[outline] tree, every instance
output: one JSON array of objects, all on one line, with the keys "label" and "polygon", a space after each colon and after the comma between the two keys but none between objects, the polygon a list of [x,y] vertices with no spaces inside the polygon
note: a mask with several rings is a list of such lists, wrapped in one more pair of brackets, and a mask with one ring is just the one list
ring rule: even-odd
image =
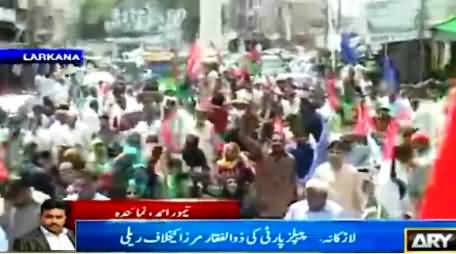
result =
[{"label": "tree", "polygon": [[199,23],[200,21],[199,16],[200,0],[167,0],[165,1],[159,1],[161,7],[166,10],[171,9],[182,8],[186,10],[187,16],[182,25],[182,28],[184,32],[184,40],[192,42],[194,41],[199,30]]},{"label": "tree", "polygon": [[100,19],[109,17],[112,13],[112,9],[121,1],[117,0],[83,0],[81,4],[81,16],[82,22],[89,24],[94,23]]},{"label": "tree", "polygon": [[80,8],[80,14],[79,35],[84,38],[97,38],[105,37],[104,26],[104,22],[111,14],[113,8],[121,1],[117,0],[82,0]]}]

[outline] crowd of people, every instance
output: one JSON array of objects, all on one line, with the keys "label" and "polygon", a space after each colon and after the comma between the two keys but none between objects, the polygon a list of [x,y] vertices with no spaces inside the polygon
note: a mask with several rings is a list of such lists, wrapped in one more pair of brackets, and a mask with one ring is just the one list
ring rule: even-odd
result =
[{"label": "crowd of people", "polygon": [[55,73],[37,77],[38,83],[45,79],[53,79],[60,83],[62,92],[54,96],[37,95],[38,100],[27,114],[12,116],[5,121],[2,137],[0,165],[4,178],[2,191],[5,202],[5,210],[0,222],[1,227],[0,236],[10,242],[38,228],[40,224],[41,205],[48,198],[66,200],[154,199],[161,198],[225,198],[239,200],[243,218],[271,218],[293,220],[350,218],[355,219],[384,218],[414,218],[425,188],[427,172],[432,164],[439,143],[438,134],[444,120],[444,95],[430,86],[424,99],[411,98],[398,91],[389,91],[383,83],[368,79],[364,68],[357,66],[345,66],[334,77],[329,68],[324,68],[303,84],[298,84],[296,80],[273,77],[253,77],[247,72],[222,69],[223,64],[208,64],[196,81],[188,79],[175,90],[160,92],[157,80],[132,85],[119,75],[113,83],[101,81],[92,87],[85,87],[71,82]]}]

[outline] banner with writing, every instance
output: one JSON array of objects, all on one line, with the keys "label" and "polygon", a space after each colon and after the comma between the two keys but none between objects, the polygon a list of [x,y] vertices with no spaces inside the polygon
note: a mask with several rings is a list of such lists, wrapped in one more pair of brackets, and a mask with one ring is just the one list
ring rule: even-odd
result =
[{"label": "banner with writing", "polygon": [[[170,219],[176,220],[191,219],[236,219],[240,218],[240,207],[239,202],[227,200],[213,200],[209,199],[205,200],[185,199],[165,199],[161,200],[112,200],[108,201],[86,200],[81,200],[69,202],[71,212],[68,217],[66,226],[71,229],[75,229],[75,222],[79,220],[108,220],[112,219],[147,220]],[[97,211],[95,214],[93,211]]]},{"label": "banner with writing", "polygon": [[405,41],[417,39],[419,38],[420,28],[421,22],[420,24],[421,0],[373,0],[365,2],[365,10],[370,43],[378,45],[378,44]]},{"label": "banner with writing", "polygon": [[456,221],[291,221],[269,220],[202,220],[180,221],[113,221],[77,221],[77,251],[138,252],[261,252],[320,252],[341,253],[360,252],[383,253],[403,253],[407,248],[411,239],[403,239],[408,236],[407,229],[420,229],[421,231],[441,229],[456,228]]}]

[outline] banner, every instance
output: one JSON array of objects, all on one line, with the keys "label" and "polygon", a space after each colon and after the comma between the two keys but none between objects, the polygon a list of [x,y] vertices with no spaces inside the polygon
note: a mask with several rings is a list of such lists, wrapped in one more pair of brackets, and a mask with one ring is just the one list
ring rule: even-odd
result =
[{"label": "banner", "polygon": [[[412,250],[438,250],[447,250],[456,246],[454,242],[455,238],[448,237],[447,231],[456,229],[456,221],[292,221],[270,220],[202,220],[180,221],[113,221],[78,221],[76,234],[77,238],[77,250],[89,252],[101,251],[112,252],[247,252],[319,252],[339,253],[360,252],[387,253],[401,253]],[[432,245],[425,243],[428,235],[435,240]],[[442,239],[441,245],[439,238],[435,235],[441,235]],[[450,232],[451,237],[456,235]]]},{"label": "banner", "polygon": [[370,43],[378,45],[384,43],[405,41],[418,39],[420,35],[420,28],[421,24],[420,20],[421,4],[421,0],[372,0],[370,1],[366,1],[365,8],[368,33]]},{"label": "banner", "polygon": [[139,220],[176,219],[178,220],[187,219],[236,219],[240,218],[240,207],[239,202],[227,200],[201,200],[187,199],[183,200],[171,199],[164,199],[162,200],[111,200],[107,201],[83,200],[69,202],[71,212],[67,220],[67,227],[73,229],[76,220],[97,220],[124,219]]}]

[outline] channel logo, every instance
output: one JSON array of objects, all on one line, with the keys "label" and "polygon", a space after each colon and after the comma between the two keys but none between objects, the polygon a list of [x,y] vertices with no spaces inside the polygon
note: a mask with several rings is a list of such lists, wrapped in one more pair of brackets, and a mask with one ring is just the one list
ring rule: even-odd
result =
[{"label": "channel logo", "polygon": [[452,252],[456,251],[456,229],[439,229],[421,228],[419,229],[405,229],[404,242],[405,242],[404,251],[405,253],[432,252]]}]

